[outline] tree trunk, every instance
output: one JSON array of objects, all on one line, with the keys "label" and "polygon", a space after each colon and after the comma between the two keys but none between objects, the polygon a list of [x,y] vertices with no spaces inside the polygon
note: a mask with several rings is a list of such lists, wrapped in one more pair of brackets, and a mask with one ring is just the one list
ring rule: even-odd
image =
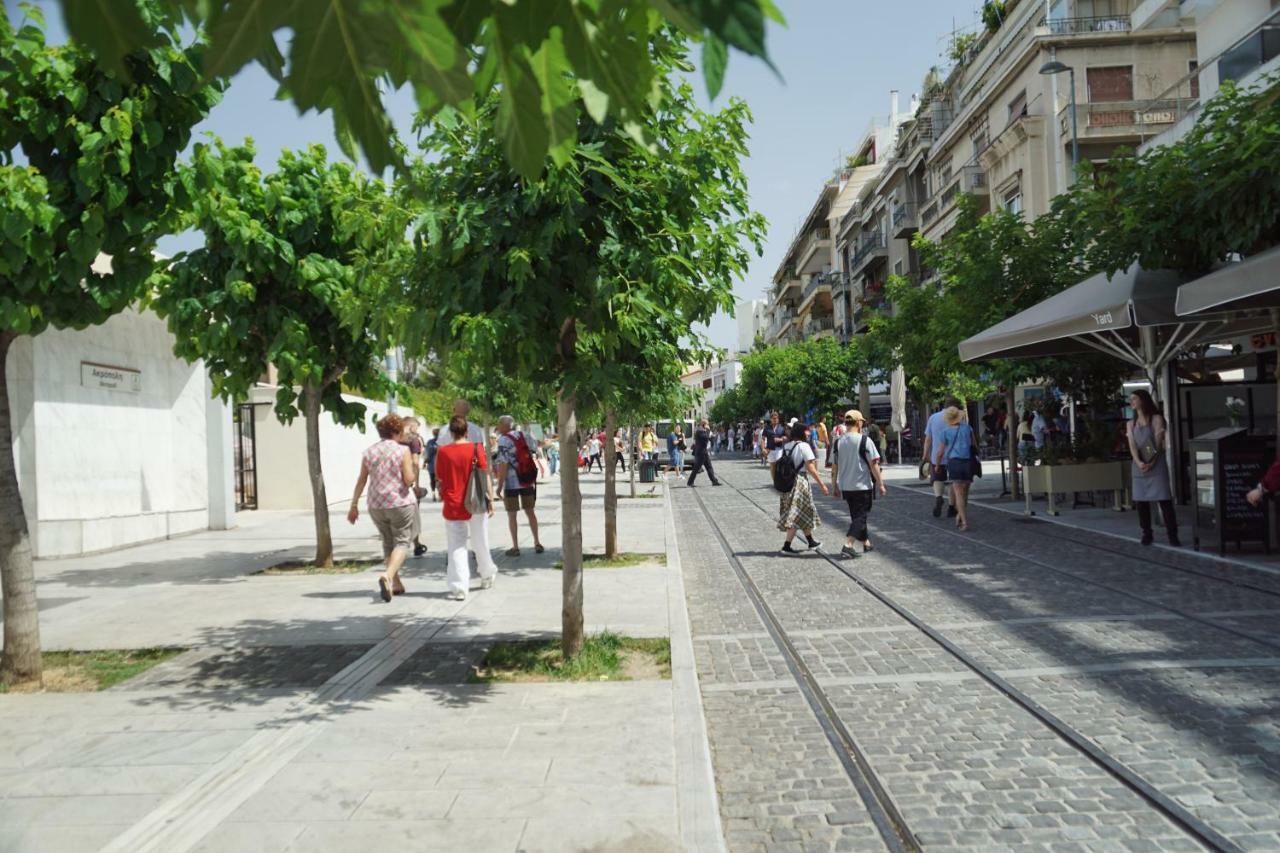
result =
[{"label": "tree trunk", "polygon": [[308,387],[303,390],[308,469],[313,499],[313,508],[316,532],[316,546],[315,565],[324,568],[333,567],[333,550],[329,519],[328,504],[321,463],[320,438],[321,388]]},{"label": "tree trunk", "polygon": [[582,527],[581,498],[577,460],[577,426],[574,396],[562,389],[557,401],[557,415],[562,463],[560,467],[562,526],[562,655],[567,660],[575,656],[582,650],[584,627],[582,573]]},{"label": "tree trunk", "polygon": [[859,384],[858,394],[859,398],[859,408],[865,418],[870,418],[870,391],[869,384],[865,381],[861,381]]},{"label": "tree trunk", "polygon": [[616,558],[618,553],[617,538],[617,488],[615,471],[617,456],[614,439],[617,428],[617,415],[612,409],[607,409],[605,416],[605,492],[604,505],[605,525],[604,529],[605,541],[605,555],[607,559]]},{"label": "tree trunk", "polygon": [[639,459],[639,454],[634,454],[630,451],[635,448],[638,434],[635,425],[631,424],[628,428],[630,441],[627,450],[628,461],[632,464],[629,470],[630,498],[636,498],[636,469]]},{"label": "tree trunk", "polygon": [[13,439],[6,371],[8,353],[17,336],[10,332],[0,332],[0,588],[3,594],[3,653],[0,657],[0,681],[10,685],[25,682],[42,682],[42,664],[36,591],[31,548],[13,454]]},{"label": "tree trunk", "polygon": [[1017,438],[1019,419],[1015,408],[1016,402],[1015,389],[1011,386],[1006,392],[1007,426],[1009,433],[1007,451],[1011,484],[1010,489],[1012,500],[1016,502],[1021,496],[1021,482],[1017,475],[1018,455]]}]

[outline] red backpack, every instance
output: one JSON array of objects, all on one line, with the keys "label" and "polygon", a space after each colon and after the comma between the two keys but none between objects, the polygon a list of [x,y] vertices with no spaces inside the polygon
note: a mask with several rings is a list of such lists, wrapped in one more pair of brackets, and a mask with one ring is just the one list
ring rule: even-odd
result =
[{"label": "red backpack", "polygon": [[518,480],[522,487],[535,484],[538,476],[538,470],[524,433],[516,430],[513,442],[516,453],[516,472]]}]

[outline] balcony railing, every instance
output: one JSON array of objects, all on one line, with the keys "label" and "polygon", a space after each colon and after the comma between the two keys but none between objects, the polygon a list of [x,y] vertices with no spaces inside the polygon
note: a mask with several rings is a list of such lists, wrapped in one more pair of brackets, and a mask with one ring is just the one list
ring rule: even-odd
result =
[{"label": "balcony railing", "polygon": [[1040,25],[1047,26],[1051,33],[1055,35],[1073,35],[1104,32],[1125,32],[1131,29],[1130,15],[1111,15],[1107,16],[1061,18],[1042,20]]},{"label": "balcony railing", "polygon": [[882,233],[877,231],[864,235],[861,243],[853,259],[853,268],[856,270],[862,263],[866,259],[876,251],[885,248],[885,241]]},{"label": "balcony railing", "polygon": [[804,327],[806,335],[812,335],[822,331],[834,330],[834,322],[831,316],[809,318]]},{"label": "balcony railing", "polygon": [[918,206],[913,203],[899,204],[894,210],[892,217],[892,225],[896,235],[905,230],[914,230],[917,219],[917,214]]},{"label": "balcony railing", "polygon": [[802,292],[801,302],[802,306],[806,302],[822,287],[830,287],[834,282],[834,278],[833,274],[823,273],[811,277],[810,281],[806,284]]},{"label": "balcony railing", "polygon": [[973,193],[985,193],[987,190],[987,181],[985,173],[979,165],[971,164],[963,167],[961,173],[961,182],[963,191]]}]

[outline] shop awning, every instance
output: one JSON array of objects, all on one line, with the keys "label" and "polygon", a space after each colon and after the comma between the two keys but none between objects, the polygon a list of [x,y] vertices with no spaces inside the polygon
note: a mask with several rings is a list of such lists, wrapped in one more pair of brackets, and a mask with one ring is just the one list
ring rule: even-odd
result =
[{"label": "shop awning", "polygon": [[1180,286],[1186,285],[1186,277],[1174,272],[1145,270],[1136,264],[1116,276],[1094,275],[960,343],[959,355],[966,362],[1008,358],[1060,356],[1099,351],[1139,367],[1154,380],[1160,368],[1181,351],[1195,345],[1266,328],[1256,319],[1240,319],[1227,314],[1181,319],[1174,310]]},{"label": "shop awning", "polygon": [[1176,313],[1182,317],[1221,312],[1273,308],[1280,308],[1280,247],[1276,247],[1220,269],[1179,288],[1176,300]]}]

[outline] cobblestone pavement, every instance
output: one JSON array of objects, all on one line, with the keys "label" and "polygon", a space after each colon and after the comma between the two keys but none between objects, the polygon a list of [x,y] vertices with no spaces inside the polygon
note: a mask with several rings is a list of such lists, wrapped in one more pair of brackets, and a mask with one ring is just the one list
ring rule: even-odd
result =
[{"label": "cobblestone pavement", "polygon": [[[929,496],[900,487],[875,504],[870,521],[878,550],[848,562],[850,568],[1136,773],[1145,782],[1244,850],[1280,850],[1280,586],[1274,577],[1245,570],[1235,572],[1185,554],[1154,553],[1108,541],[1104,552],[1055,528],[1047,535],[1014,517],[976,508],[967,536],[932,516]],[[1196,850],[1202,845],[1155,807],[817,555],[782,557],[773,521],[776,497],[761,466],[725,460],[716,469],[731,487],[697,492],[921,845],[929,849]],[[691,490],[672,489],[697,661],[726,835],[730,850],[876,849],[884,844],[776,644],[753,608]],[[824,551],[837,552],[847,523],[842,504],[820,498]],[[1250,584],[1253,590],[1172,569],[1176,566]]]}]

